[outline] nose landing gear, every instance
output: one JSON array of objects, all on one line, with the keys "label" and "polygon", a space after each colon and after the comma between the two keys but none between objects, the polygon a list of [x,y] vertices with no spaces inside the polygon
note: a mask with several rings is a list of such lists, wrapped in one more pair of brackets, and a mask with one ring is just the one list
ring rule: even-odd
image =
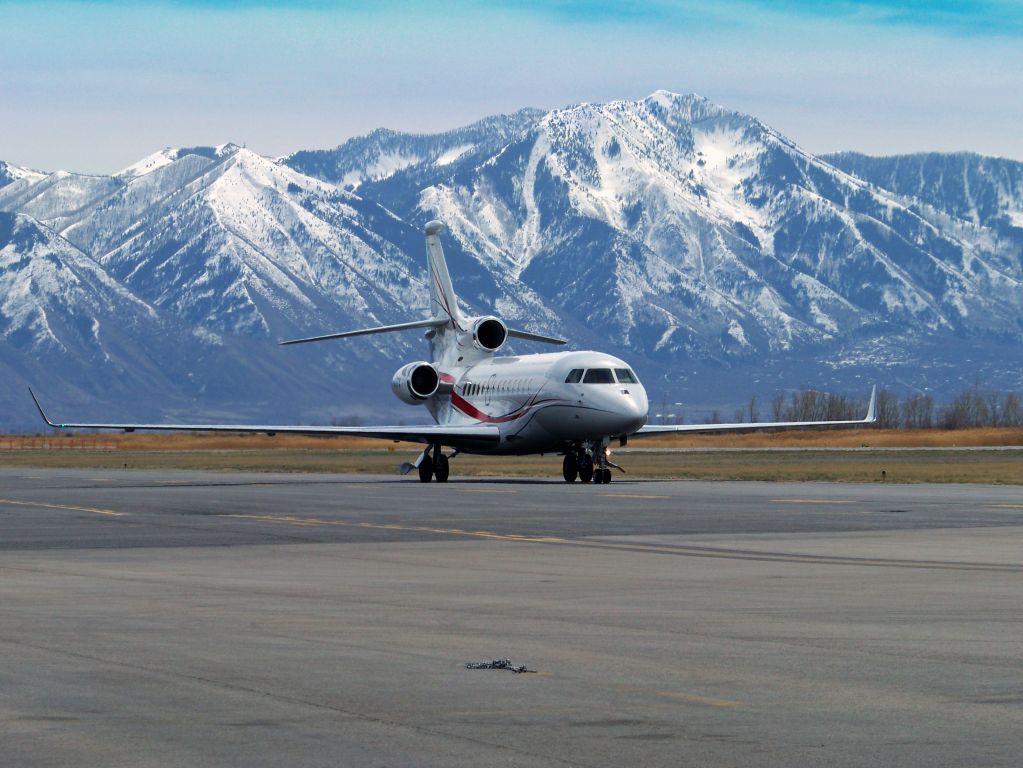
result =
[{"label": "nose landing gear", "polygon": [[563,476],[565,481],[570,483],[575,482],[577,478],[584,483],[592,482],[598,484],[607,484],[611,482],[611,466],[625,472],[622,468],[607,458],[607,440],[600,442],[595,442],[586,448],[580,444],[569,449],[565,454],[563,462]]}]

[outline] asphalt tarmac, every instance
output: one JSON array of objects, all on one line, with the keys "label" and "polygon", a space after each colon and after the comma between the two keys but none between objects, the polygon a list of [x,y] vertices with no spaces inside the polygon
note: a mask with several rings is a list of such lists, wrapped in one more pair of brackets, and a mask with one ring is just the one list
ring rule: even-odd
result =
[{"label": "asphalt tarmac", "polygon": [[[537,481],[475,480],[426,485],[392,477],[0,469],[0,764],[15,766],[563,766],[962,766],[1018,766],[1023,749],[1023,492],[1018,487],[679,482],[621,482],[599,487]],[[507,657],[535,673],[464,669],[465,662]]]}]

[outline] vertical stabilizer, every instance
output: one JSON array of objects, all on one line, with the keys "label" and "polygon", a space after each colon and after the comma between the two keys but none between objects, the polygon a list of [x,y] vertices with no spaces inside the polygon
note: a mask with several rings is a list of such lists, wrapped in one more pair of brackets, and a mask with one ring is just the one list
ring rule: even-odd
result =
[{"label": "vertical stabilizer", "polygon": [[457,300],[451,281],[439,236],[445,230],[445,225],[439,221],[430,221],[425,228],[430,286],[430,311],[432,317],[447,318],[451,320],[455,328],[460,329],[464,328],[464,321],[458,307]]}]

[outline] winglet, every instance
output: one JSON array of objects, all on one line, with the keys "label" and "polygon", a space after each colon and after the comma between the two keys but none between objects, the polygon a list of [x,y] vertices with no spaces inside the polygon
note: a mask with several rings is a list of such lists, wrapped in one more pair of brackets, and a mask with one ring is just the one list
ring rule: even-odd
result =
[{"label": "winglet", "polygon": [[28,388],[28,389],[38,411],[43,420],[50,426],[56,428],[60,428],[61,426],[50,421],[44,412],[40,404],[31,387]]},{"label": "winglet", "polygon": [[876,404],[877,388],[874,384],[872,391],[868,407],[867,415],[864,420],[864,423],[875,423],[877,420]]}]

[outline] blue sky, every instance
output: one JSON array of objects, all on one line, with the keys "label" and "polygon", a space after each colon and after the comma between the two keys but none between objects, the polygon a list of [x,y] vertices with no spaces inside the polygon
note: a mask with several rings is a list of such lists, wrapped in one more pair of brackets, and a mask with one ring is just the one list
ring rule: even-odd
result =
[{"label": "blue sky", "polygon": [[348,137],[381,126],[414,131],[441,130],[522,106],[556,107],[578,102],[642,97],[659,88],[701,94],[728,106],[755,114],[813,152],[853,149],[874,153],[966,149],[1023,159],[1023,2],[972,0],[957,2],[867,0],[835,2],[728,0],[710,3],[679,0],[649,2],[558,0],[455,1],[442,3],[307,1],[294,3],[194,0],[147,2],[0,2],[0,159],[44,169],[112,172],[163,146],[243,142],[266,155],[336,145]]}]

